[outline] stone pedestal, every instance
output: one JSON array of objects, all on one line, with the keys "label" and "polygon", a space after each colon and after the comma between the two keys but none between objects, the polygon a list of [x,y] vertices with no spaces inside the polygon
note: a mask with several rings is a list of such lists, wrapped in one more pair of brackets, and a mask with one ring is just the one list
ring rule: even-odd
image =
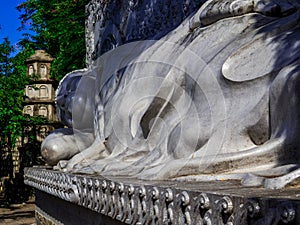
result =
[{"label": "stone pedestal", "polygon": [[70,202],[69,201],[65,201],[60,198],[54,196],[40,190],[36,189],[35,193],[36,201],[35,216],[36,214],[36,221],[38,225],[51,224],[58,224],[56,225],[65,224],[77,224],[100,225],[98,224],[105,225],[117,225],[126,224],[119,221],[113,219],[109,217],[97,212]]},{"label": "stone pedestal", "polygon": [[262,188],[244,188],[236,181],[192,182],[147,182],[139,180],[131,180],[119,178],[106,178],[99,176],[76,175],[39,168],[27,168],[25,172],[25,183],[36,189],[36,216],[37,224],[70,224],[74,225],[89,224],[113,225],[126,224],[181,224],[242,225],[265,225],[300,224],[300,190],[296,187],[289,187],[283,190],[270,190]]}]

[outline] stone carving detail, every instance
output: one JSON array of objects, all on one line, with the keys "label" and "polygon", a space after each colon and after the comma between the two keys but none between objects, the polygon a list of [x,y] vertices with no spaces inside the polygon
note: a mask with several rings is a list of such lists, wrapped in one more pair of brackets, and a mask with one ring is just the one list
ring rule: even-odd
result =
[{"label": "stone carving detail", "polygon": [[47,77],[47,69],[46,65],[42,64],[40,67],[40,73],[41,79],[46,79]]},{"label": "stone carving detail", "polygon": [[29,67],[29,73],[28,71],[29,75],[33,75],[34,73],[34,68],[31,64]]},{"label": "stone carving detail", "polygon": [[75,175],[35,168],[27,168],[25,172],[25,183],[47,193],[67,201],[74,203],[128,224],[145,225],[143,224],[205,225],[231,225],[235,224],[242,225],[268,225],[299,224],[299,218],[296,209],[300,204],[296,201],[292,202],[288,200],[262,199],[259,200],[226,196],[209,193],[200,193],[184,190],[174,189],[148,185],[136,185],[113,181],[95,177],[90,177]]},{"label": "stone carving detail", "polygon": [[229,196],[225,196],[217,202],[217,208],[220,213],[221,217],[220,220],[223,221],[224,224],[233,225],[234,218],[232,217],[233,211],[233,203]]},{"label": "stone carving detail", "polygon": [[39,97],[42,98],[48,98],[49,96],[48,87],[44,85],[41,85],[39,88]]},{"label": "stone carving detail", "polygon": [[33,113],[34,109],[33,111],[34,106],[30,105],[29,105],[25,107],[24,108],[24,114],[31,115],[29,116],[33,116]]},{"label": "stone carving detail", "polygon": [[[49,164],[63,171],[91,174],[97,173],[108,177],[119,176],[150,180],[188,179],[202,181],[213,179],[240,179],[245,186],[263,186],[274,189],[283,187],[300,176],[299,161],[299,151],[300,145],[298,139],[300,129],[298,92],[299,80],[300,32],[299,25],[300,5],[299,1],[257,0],[208,0],[200,7],[202,1],[175,1],[167,0],[115,1],[93,0],[87,5],[88,18],[86,23],[87,31],[87,69],[72,72],[61,82],[57,95],[58,111],[61,119],[70,128],[58,130],[46,138],[42,146],[42,154]],[[159,210],[162,203],[153,199],[153,204],[158,209],[152,213],[157,216],[163,213]],[[129,202],[141,197],[133,193]],[[224,213],[229,223],[231,218],[229,213]],[[188,221],[189,208],[184,208],[186,212]],[[133,221],[138,221],[138,218],[129,217]],[[116,212],[108,208],[115,217]],[[106,192],[112,191],[108,185]]]}]

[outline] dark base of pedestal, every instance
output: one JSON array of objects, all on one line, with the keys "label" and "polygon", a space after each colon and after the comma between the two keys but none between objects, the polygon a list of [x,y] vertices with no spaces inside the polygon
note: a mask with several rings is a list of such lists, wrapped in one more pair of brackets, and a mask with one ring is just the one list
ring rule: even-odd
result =
[{"label": "dark base of pedestal", "polygon": [[120,225],[124,224],[141,225],[255,225],[300,225],[300,190],[298,186],[293,186],[280,190],[271,190],[263,188],[242,187],[238,181],[188,182],[178,182],[174,181],[164,182],[148,182],[137,180],[114,178],[109,179],[98,176],[77,175],[39,168],[26,168],[25,173],[25,183],[36,189],[36,217],[38,225],[62,224],[69,225]]},{"label": "dark base of pedestal", "polygon": [[63,200],[36,189],[35,191],[36,201],[35,216],[37,225],[121,225],[126,224],[91,210]]}]

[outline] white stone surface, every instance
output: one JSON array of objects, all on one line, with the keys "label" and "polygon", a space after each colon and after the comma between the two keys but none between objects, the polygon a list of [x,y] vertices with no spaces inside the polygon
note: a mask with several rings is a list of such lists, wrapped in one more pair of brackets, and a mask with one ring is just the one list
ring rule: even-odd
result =
[{"label": "white stone surface", "polygon": [[[44,157],[56,155],[55,161],[48,157],[48,161],[54,164],[60,159],[69,159],[66,154],[74,151],[74,141],[78,142],[76,152],[80,152],[68,161],[61,161],[58,166],[67,171],[86,173],[96,173],[106,176],[124,176],[145,179],[170,179],[188,176],[199,176],[200,181],[206,174],[229,177],[240,177],[240,170],[245,174],[257,171],[257,165],[269,169],[284,165],[299,163],[299,143],[298,139],[300,126],[299,107],[299,46],[300,42],[299,9],[299,1],[218,1],[207,1],[192,17],[189,16],[166,35],[156,30],[155,36],[160,40],[128,42],[119,43],[115,37],[116,28],[112,19],[104,20],[107,26],[100,26],[101,18],[92,30],[88,30],[87,35],[99,35],[96,39],[92,38],[88,45],[88,53],[97,49],[114,49],[91,61],[88,70],[82,72],[80,81],[69,84],[70,94],[65,96],[63,87],[60,96],[64,96],[70,107],[67,111],[72,113],[73,137],[66,141],[63,148],[53,148],[47,143],[47,139],[59,144],[61,136],[48,136],[42,150]],[[145,19],[154,16],[165,18],[159,1],[144,0],[136,3],[138,8],[120,19],[132,18],[143,13],[147,16],[136,24],[131,22],[123,35],[128,37],[143,26],[152,27],[152,23]],[[255,185],[263,183],[266,176],[252,180]],[[166,10],[171,13],[181,7],[177,5]],[[96,16],[104,19],[103,11]],[[71,72],[64,82],[73,76]],[[68,141],[73,143],[68,148]],[[90,137],[85,142],[85,136]]]}]

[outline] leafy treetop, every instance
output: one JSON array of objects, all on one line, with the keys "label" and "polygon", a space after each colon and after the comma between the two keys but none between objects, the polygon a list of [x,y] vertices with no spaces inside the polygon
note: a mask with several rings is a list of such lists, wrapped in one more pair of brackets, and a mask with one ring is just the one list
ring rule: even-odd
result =
[{"label": "leafy treetop", "polygon": [[26,1],[18,5],[17,8],[20,12],[21,27],[18,29],[29,32],[24,34],[24,39],[19,43],[23,46],[26,44],[30,44],[33,48],[44,49],[55,58],[52,64],[51,75],[58,80],[62,78],[67,73],[73,70],[85,67],[85,6],[90,0],[26,0]]}]

